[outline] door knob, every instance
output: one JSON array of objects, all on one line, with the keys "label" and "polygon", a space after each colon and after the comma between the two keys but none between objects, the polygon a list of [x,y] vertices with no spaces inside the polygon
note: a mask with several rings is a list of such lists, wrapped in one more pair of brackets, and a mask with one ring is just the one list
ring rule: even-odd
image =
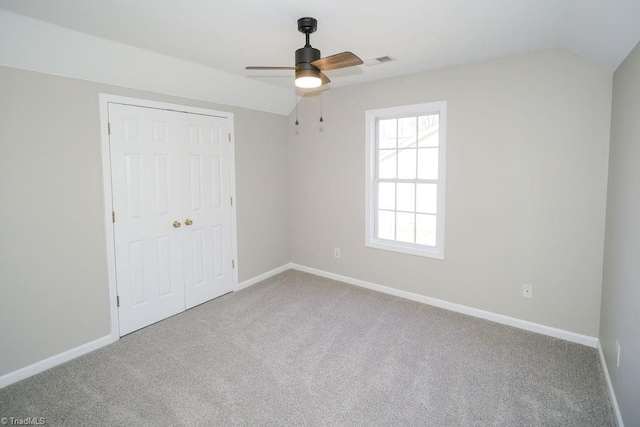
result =
[{"label": "door knob", "polygon": [[181,227],[181,223],[177,221],[174,221],[172,225],[173,225],[174,228],[179,228]]},{"label": "door knob", "polygon": [[186,226],[189,226],[193,224],[193,221],[192,220],[187,218],[184,222]]}]

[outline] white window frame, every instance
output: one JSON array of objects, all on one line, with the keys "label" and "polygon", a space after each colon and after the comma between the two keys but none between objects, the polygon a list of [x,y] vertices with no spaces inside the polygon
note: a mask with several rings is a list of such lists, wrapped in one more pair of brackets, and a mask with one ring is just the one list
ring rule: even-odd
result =
[{"label": "white window frame", "polygon": [[[380,249],[444,260],[445,226],[445,197],[446,189],[445,185],[446,147],[446,101],[439,101],[427,103],[370,110],[365,110],[365,134],[366,144],[365,181],[365,246]],[[429,115],[429,114],[439,113],[438,177],[437,182],[438,187],[436,221],[436,246],[431,246],[400,242],[393,240],[379,239],[375,237],[377,213],[376,180],[377,159],[378,153],[376,128],[378,120],[411,116]]]}]

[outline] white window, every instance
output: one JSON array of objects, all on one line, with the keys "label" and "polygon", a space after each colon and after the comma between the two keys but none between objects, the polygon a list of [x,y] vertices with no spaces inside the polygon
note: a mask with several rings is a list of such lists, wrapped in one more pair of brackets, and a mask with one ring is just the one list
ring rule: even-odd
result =
[{"label": "white window", "polygon": [[366,246],[440,259],[444,259],[445,143],[446,117],[446,101],[380,109],[366,111]]}]

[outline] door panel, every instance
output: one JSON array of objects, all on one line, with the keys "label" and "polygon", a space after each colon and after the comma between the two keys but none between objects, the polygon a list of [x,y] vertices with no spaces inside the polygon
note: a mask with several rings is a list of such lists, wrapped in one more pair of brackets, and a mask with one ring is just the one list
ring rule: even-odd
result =
[{"label": "door panel", "polygon": [[178,135],[169,112],[109,103],[109,121],[111,125],[110,145],[111,155],[113,207],[116,214],[114,229],[116,256],[116,277],[119,300],[120,335],[123,335],[182,311],[185,306],[181,230],[172,227],[173,220],[180,220],[180,188],[177,180],[180,174],[178,166],[180,153],[174,141]]},{"label": "door panel", "polygon": [[223,139],[229,132],[228,119],[205,116],[189,115],[187,126],[189,137],[187,146],[189,169],[188,177],[183,194],[188,197],[184,202],[186,217],[193,221],[192,225],[185,227],[187,231],[184,245],[185,265],[191,264],[193,268],[185,270],[185,283],[186,305],[189,308],[232,291],[231,242],[230,164],[230,144],[223,143]]},{"label": "door panel", "polygon": [[166,154],[154,154],[154,167],[155,189],[156,211],[156,215],[161,216],[167,216],[169,213],[169,196],[170,192],[169,181],[169,156]]}]

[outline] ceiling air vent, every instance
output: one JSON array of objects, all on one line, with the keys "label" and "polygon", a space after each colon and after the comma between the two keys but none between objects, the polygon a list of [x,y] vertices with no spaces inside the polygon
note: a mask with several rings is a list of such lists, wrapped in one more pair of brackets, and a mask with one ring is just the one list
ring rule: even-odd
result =
[{"label": "ceiling air vent", "polygon": [[378,65],[389,62],[395,61],[396,59],[392,57],[388,56],[382,56],[375,58],[367,60],[363,62],[368,66],[373,66]]}]

